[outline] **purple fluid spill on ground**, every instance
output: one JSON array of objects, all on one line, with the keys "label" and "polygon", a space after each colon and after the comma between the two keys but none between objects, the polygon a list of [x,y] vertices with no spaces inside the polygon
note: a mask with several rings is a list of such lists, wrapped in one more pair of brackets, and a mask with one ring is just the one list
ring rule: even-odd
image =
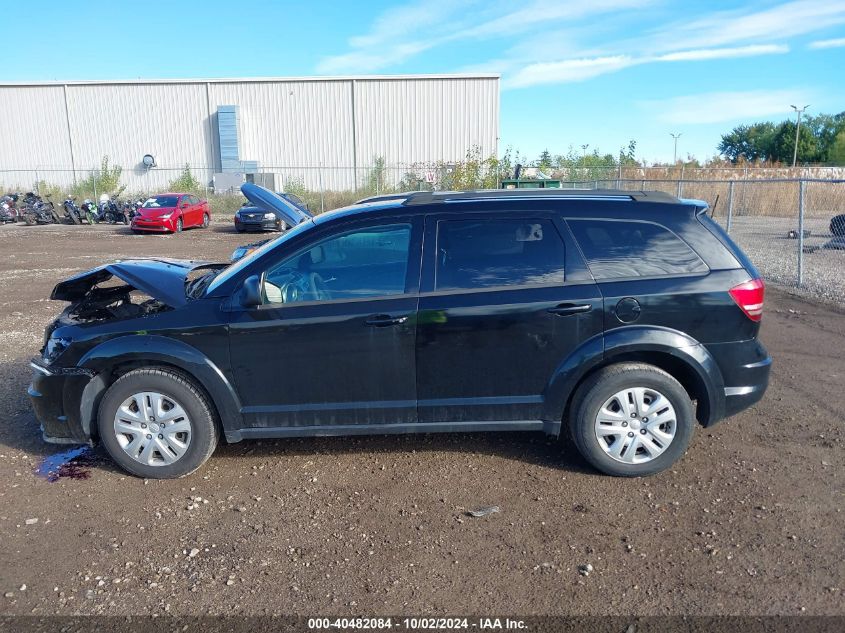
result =
[{"label": "purple fluid spill on ground", "polygon": [[96,459],[91,446],[80,446],[73,449],[45,457],[35,472],[39,476],[46,478],[50,482],[55,482],[62,478],[82,480],[90,477],[90,467],[95,465]]}]

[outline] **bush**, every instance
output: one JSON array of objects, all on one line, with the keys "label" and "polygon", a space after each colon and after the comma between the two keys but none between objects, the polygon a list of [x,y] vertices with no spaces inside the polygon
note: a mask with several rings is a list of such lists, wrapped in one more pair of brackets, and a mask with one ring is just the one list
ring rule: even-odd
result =
[{"label": "bush", "polygon": [[120,179],[122,172],[122,167],[118,165],[110,166],[108,156],[103,156],[100,169],[92,171],[85,179],[79,181],[71,188],[71,192],[78,198],[94,198],[104,193],[108,194],[111,198],[116,198],[124,191],[125,187],[120,185]]},{"label": "bush", "polygon": [[181,193],[205,194],[205,188],[193,175],[190,168],[190,165],[186,163],[184,168],[180,175],[169,183],[168,187],[170,191]]}]

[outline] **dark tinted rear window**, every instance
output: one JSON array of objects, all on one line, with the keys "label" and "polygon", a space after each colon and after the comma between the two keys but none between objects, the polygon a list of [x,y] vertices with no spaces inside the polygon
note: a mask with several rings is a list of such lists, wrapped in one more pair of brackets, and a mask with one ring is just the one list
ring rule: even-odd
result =
[{"label": "dark tinted rear window", "polygon": [[702,273],[709,271],[707,266],[689,246],[667,228],[650,222],[595,220],[572,220],[568,222],[582,250],[593,276],[597,279],[644,277]]},{"label": "dark tinted rear window", "polygon": [[552,284],[564,282],[564,244],[551,220],[530,219],[468,220],[442,221],[438,223],[436,288],[440,290]]}]

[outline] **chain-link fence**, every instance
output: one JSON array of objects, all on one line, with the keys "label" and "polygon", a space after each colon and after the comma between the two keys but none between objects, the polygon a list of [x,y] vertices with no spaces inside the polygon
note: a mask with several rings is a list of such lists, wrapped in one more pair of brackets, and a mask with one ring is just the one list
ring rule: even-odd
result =
[{"label": "chain-link fence", "polygon": [[[746,252],[767,280],[804,289],[817,296],[845,303],[845,175],[842,168],[708,169],[618,167],[598,170],[571,170],[572,176],[591,176],[561,182],[562,187],[661,191],[683,198],[703,199],[710,205],[712,216]],[[264,166],[250,178],[269,188],[297,193],[317,213],[350,204],[365,196],[408,190],[498,188],[501,184],[500,167],[486,163],[442,163],[391,166],[378,162],[362,167]],[[185,175],[184,167],[157,167],[150,170],[73,170],[48,168],[0,171],[0,193],[32,190],[55,199],[68,193],[84,197],[120,191],[124,197],[146,194],[172,188]],[[228,195],[215,188],[215,175],[211,169],[188,167],[195,190],[208,197],[216,214],[231,214],[242,202],[236,185],[230,185]],[[781,174],[800,177],[775,177]]]}]

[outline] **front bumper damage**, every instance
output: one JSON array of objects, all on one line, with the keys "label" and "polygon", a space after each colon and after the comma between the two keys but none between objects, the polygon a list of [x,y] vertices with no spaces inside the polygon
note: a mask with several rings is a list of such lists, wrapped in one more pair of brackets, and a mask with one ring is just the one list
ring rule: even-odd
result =
[{"label": "front bumper damage", "polygon": [[36,416],[41,426],[44,442],[63,444],[91,443],[91,423],[93,416],[95,402],[91,395],[95,390],[91,389],[92,384],[98,380],[94,371],[82,368],[63,368],[46,366],[40,359],[34,359],[29,363],[33,370],[32,379],[28,392]]}]

